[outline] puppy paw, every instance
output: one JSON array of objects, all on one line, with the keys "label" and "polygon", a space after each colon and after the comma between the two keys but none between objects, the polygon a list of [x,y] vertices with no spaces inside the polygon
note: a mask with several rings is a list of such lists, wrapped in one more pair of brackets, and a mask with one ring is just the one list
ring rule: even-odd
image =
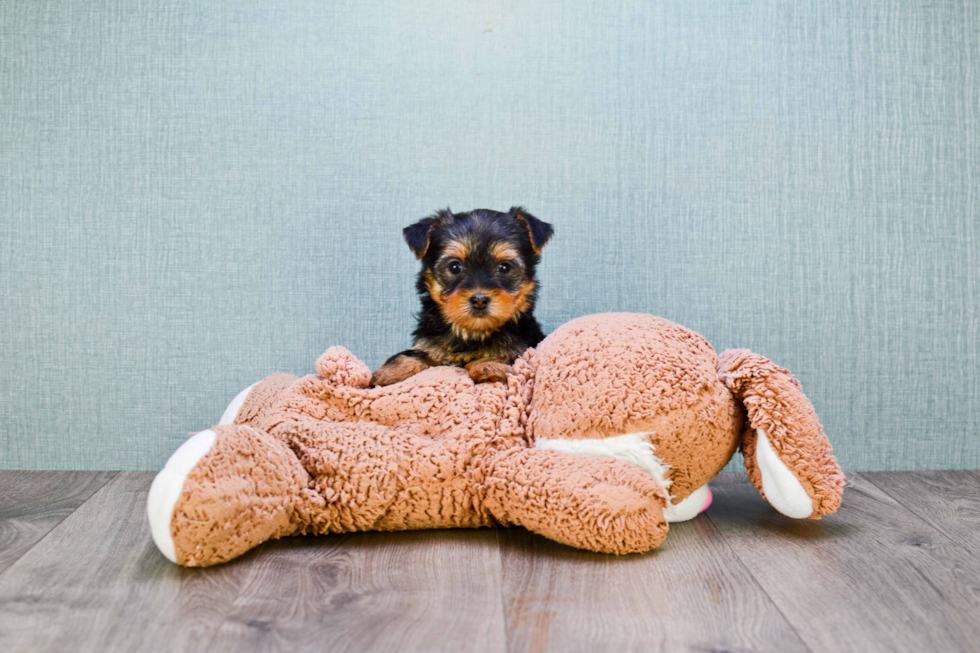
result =
[{"label": "puppy paw", "polygon": [[380,368],[371,375],[370,385],[374,387],[392,385],[411,377],[429,367],[425,362],[415,357],[400,354],[391,358]]},{"label": "puppy paw", "polygon": [[503,361],[497,360],[481,360],[468,364],[466,367],[470,377],[475,383],[494,382],[506,382],[507,375],[512,372],[512,366]]},{"label": "puppy paw", "polygon": [[391,385],[401,381],[411,375],[400,375],[394,370],[382,367],[374,372],[371,377],[370,382],[370,387],[381,387]]}]

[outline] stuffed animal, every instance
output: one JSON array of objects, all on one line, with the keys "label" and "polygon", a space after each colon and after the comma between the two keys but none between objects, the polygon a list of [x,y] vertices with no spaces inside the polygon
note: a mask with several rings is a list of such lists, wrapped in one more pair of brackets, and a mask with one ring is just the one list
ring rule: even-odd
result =
[{"label": "stuffed animal", "polygon": [[520,526],[567,545],[597,552],[624,554],[652,550],[663,542],[670,522],[692,519],[711,502],[707,484],[741,447],[751,482],[778,511],[792,518],[817,518],[837,510],[844,479],[813,409],[790,372],[747,350],[729,350],[718,356],[703,337],[670,321],[647,315],[618,313],[586,316],[565,324],[517,360],[506,382],[474,384],[464,369],[437,366],[388,387],[369,388],[370,369],[342,347],[331,347],[316,361],[316,376],[273,375],[239,394],[217,426],[194,435],[175,452],[153,482],[147,501],[153,539],[165,557],[183,566],[207,566],[231,560],[264,541],[289,535],[505,525]]}]

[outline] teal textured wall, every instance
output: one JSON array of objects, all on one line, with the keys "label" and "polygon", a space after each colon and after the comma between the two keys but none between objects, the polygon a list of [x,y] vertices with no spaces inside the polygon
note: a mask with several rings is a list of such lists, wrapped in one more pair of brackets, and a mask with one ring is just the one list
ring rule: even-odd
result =
[{"label": "teal textured wall", "polygon": [[373,366],[406,345],[412,322],[414,262],[399,229],[436,208],[504,208],[519,203],[556,226],[556,237],[544,252],[539,317],[548,330],[575,316],[612,309],[662,314],[702,333],[718,348],[749,347],[794,370],[812,399],[846,469],[980,468],[980,4],[965,2],[642,2],[303,2],[96,2],[0,2],[0,467],[158,469],[189,432],[210,426],[236,391],[273,371],[308,372],[324,347],[343,343]]}]

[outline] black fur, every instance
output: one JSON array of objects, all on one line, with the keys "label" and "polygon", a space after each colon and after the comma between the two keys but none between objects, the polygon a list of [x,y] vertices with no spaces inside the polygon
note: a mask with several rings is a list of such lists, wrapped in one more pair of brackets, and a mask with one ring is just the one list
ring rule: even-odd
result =
[{"label": "black fur", "polygon": [[[490,359],[511,363],[528,348],[535,346],[545,337],[533,314],[537,291],[535,271],[541,249],[554,234],[551,225],[536,218],[519,206],[505,213],[484,209],[455,214],[447,208],[404,229],[403,235],[411,250],[422,262],[416,285],[421,302],[421,311],[413,334],[415,341],[413,348],[392,356],[382,369],[395,366],[402,356],[418,359],[428,365],[466,365],[475,361]],[[430,292],[429,284],[434,282],[445,298],[456,291],[470,292],[507,293],[507,297],[520,297],[519,313],[490,331],[475,331],[453,323]],[[518,255],[502,264],[494,255],[494,247],[509,246]],[[444,255],[448,245],[466,248],[465,264]]]}]

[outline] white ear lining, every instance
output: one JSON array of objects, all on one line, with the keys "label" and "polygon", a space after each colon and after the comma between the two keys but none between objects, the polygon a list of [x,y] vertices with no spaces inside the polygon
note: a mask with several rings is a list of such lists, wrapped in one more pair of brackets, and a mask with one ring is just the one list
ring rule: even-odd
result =
[{"label": "white ear lining", "polygon": [[809,517],[813,512],[812,500],[795,475],[779,458],[773,449],[764,430],[757,429],[756,463],[761,473],[763,490],[769,503],[779,512],[789,517],[800,519]]}]

